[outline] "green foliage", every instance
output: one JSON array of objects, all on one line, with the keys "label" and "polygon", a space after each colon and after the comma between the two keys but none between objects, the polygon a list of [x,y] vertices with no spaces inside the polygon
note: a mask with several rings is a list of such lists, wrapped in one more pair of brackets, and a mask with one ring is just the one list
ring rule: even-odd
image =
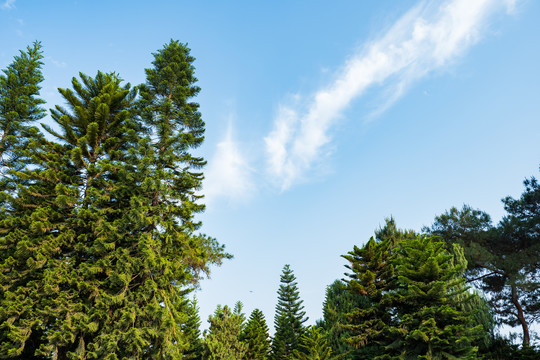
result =
[{"label": "green foliage", "polygon": [[203,360],[236,360],[243,359],[248,349],[248,345],[241,341],[240,337],[243,330],[245,317],[242,311],[241,303],[237,303],[232,313],[228,306],[218,306],[214,314],[210,316],[208,320],[210,324],[209,330],[205,335],[203,342]]},{"label": "green foliage", "polygon": [[538,261],[540,255],[540,186],[535,178],[524,180],[525,190],[519,199],[508,197],[502,200],[507,213],[496,227],[492,225],[489,215],[479,210],[475,210],[466,205],[460,210],[453,208],[436,218],[433,226],[424,230],[443,239],[448,244],[458,243],[464,247],[466,257],[469,263],[467,274],[468,279],[489,296],[492,309],[499,322],[512,326],[522,326],[523,348],[530,345],[529,326],[540,315],[540,305],[537,300],[540,296],[540,267]]},{"label": "green foliage", "polygon": [[331,285],[327,286],[325,299],[323,305],[323,320],[318,322],[318,326],[323,328],[327,334],[327,340],[329,345],[332,349],[333,354],[340,355],[345,355],[345,359],[353,359],[359,353],[344,340],[353,334],[344,328],[347,321],[346,315],[355,309],[367,309],[370,305],[369,298],[365,296],[355,294],[347,289],[347,284],[340,280],[336,280]]},{"label": "green foliage", "polygon": [[275,334],[272,343],[271,359],[275,360],[288,359],[292,356],[294,350],[299,348],[300,337],[304,332],[304,324],[308,319],[305,315],[302,304],[304,302],[300,298],[298,289],[296,279],[288,264],[284,266],[280,280],[281,284],[278,290],[278,300],[274,322],[275,328]]},{"label": "green foliage", "polygon": [[184,334],[186,343],[187,343],[188,347],[183,353],[182,359],[197,360],[202,359],[202,350],[201,333],[200,329],[201,323],[198,304],[196,299],[194,299],[188,303],[186,307],[186,313],[188,317],[186,323],[180,325]]},{"label": "green foliage", "polygon": [[247,350],[244,358],[247,360],[264,360],[268,358],[268,356],[270,345],[270,341],[269,330],[263,314],[259,309],[254,309],[247,323],[241,334],[240,339],[243,342],[247,345]]},{"label": "green foliage", "polygon": [[496,336],[491,343],[489,349],[485,353],[483,359],[496,360],[505,360],[509,359],[524,360],[536,360],[540,358],[540,347],[536,347],[532,346],[524,348],[521,348],[517,345],[513,344],[511,340],[507,338]]},{"label": "green foliage", "polygon": [[395,256],[397,282],[395,290],[391,292],[387,300],[393,303],[399,320],[397,324],[385,329],[397,339],[386,348],[396,359],[402,357],[413,359],[429,359],[448,358],[471,359],[476,358],[476,349],[471,344],[482,330],[481,326],[471,329],[472,317],[458,308],[458,301],[467,289],[463,286],[466,279],[462,276],[465,266],[455,261],[455,257],[444,250],[444,243],[435,241],[428,237],[420,237],[413,239],[408,239],[401,242]]},{"label": "green foliage", "polygon": [[435,241],[431,238],[419,236],[410,231],[401,231],[396,228],[393,219],[388,219],[385,227],[376,232],[377,240],[372,238],[361,248],[355,247],[353,251],[344,256],[349,262],[350,276],[348,289],[355,294],[365,296],[372,302],[370,307],[354,309],[345,316],[348,322],[344,327],[353,334],[346,339],[353,346],[366,349],[357,355],[361,358],[388,359],[411,359],[476,358],[476,349],[471,343],[479,336],[482,326],[471,328],[473,321],[472,317],[460,304],[469,297],[467,289],[464,285],[465,279],[462,275],[466,265],[461,249],[456,246],[451,253],[445,250],[444,243]]},{"label": "green foliage", "polygon": [[332,349],[327,340],[327,335],[322,328],[311,327],[306,330],[306,332],[300,336],[300,347],[302,351],[294,350],[292,358],[294,360],[338,360],[344,358],[344,355],[333,356]]},{"label": "green foliage", "polygon": [[[72,82],[72,89],[59,89],[67,105],[50,110],[57,127],[44,127],[56,140],[48,141],[42,136],[23,139],[30,145],[25,168],[10,170],[16,185],[12,193],[3,189],[3,216],[0,220],[0,249],[3,253],[0,264],[0,356],[9,358],[104,359],[143,358],[175,359],[197,353],[193,343],[198,336],[198,314],[186,297],[210,266],[230,257],[214,239],[195,232],[201,225],[193,216],[205,208],[197,203],[204,160],[189,153],[203,141],[204,124],[191,98],[198,93],[188,49],[173,41],[155,55],[154,69],[147,70],[148,78],[140,100],[136,98],[137,92],[115,74],[98,73],[93,78],[83,74]],[[164,58],[170,51],[178,55]]]},{"label": "green foliage", "polygon": [[345,318],[345,328],[350,334],[345,340],[354,347],[361,348],[364,356],[380,353],[383,346],[392,342],[396,339],[386,331],[386,327],[394,325],[396,318],[392,303],[387,300],[389,291],[395,288],[395,264],[393,260],[396,247],[405,239],[415,238],[416,234],[411,231],[405,231],[397,229],[394,218],[385,219],[385,226],[375,232],[375,238],[371,238],[362,248],[354,246],[353,251],[343,256],[349,263],[345,266],[350,270],[347,290],[357,297],[364,297],[367,304],[354,308],[349,312],[344,314]]},{"label": "green foliage", "polygon": [[5,69],[0,77],[0,166],[2,177],[4,181],[10,170],[21,170],[21,161],[29,156],[23,151],[29,144],[30,139],[40,135],[38,130],[31,123],[43,118],[45,111],[39,106],[45,103],[39,96],[40,84],[43,80],[41,68],[43,56],[40,42],[34,42],[32,46],[28,46],[26,51],[20,51],[20,55],[15,57],[13,62]]}]

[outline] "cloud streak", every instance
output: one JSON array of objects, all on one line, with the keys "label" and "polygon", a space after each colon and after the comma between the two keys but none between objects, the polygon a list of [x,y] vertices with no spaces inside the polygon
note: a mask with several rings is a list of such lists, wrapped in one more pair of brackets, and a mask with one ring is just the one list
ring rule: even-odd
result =
[{"label": "cloud streak", "polygon": [[352,102],[363,95],[372,86],[382,86],[389,95],[386,101],[374,114],[383,112],[405,93],[411,84],[433,71],[447,66],[461,56],[473,45],[479,41],[491,16],[504,10],[511,12],[515,6],[515,0],[450,0],[442,3],[438,1],[424,1],[404,14],[383,36],[365,45],[361,51],[348,60],[331,84],[310,96],[305,103],[296,103],[292,106],[280,106],[274,121],[274,128],[265,138],[267,157],[267,171],[283,190],[305,179],[314,165],[321,156],[323,147],[330,142],[329,131]]}]

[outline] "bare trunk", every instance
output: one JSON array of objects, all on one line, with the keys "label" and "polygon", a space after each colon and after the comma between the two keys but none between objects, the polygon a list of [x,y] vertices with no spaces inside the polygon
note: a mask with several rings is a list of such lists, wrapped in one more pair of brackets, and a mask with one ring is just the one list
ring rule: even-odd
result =
[{"label": "bare trunk", "polygon": [[517,287],[514,285],[511,286],[512,294],[512,302],[515,306],[517,310],[518,319],[521,324],[523,332],[523,348],[525,348],[529,347],[530,342],[530,338],[529,329],[526,321],[524,315],[522,307],[518,300],[517,291]]}]

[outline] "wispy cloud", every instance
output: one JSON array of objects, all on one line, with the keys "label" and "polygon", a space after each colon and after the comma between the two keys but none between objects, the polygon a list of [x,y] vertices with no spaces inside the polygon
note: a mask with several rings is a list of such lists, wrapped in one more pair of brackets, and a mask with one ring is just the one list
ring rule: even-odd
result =
[{"label": "wispy cloud", "polygon": [[322,148],[330,142],[329,131],[352,101],[360,97],[371,87],[375,85],[382,86],[387,99],[371,116],[376,115],[384,111],[405,93],[413,82],[433,71],[451,64],[473,45],[479,41],[491,16],[502,10],[510,12],[514,9],[516,0],[451,0],[443,2],[433,0],[422,2],[402,16],[383,36],[366,44],[361,51],[347,61],[332,83],[308,97],[304,103],[296,102],[291,106],[281,105],[274,120],[273,130],[265,137],[269,174],[278,181],[281,188],[286,189],[306,177],[316,161],[321,156]]},{"label": "wispy cloud", "polygon": [[247,200],[254,194],[255,188],[252,178],[253,171],[244,155],[246,153],[240,148],[239,143],[235,140],[232,121],[229,121],[229,125],[223,140],[217,144],[215,152],[209,162],[208,168],[205,173],[204,187],[205,201],[209,205],[218,198],[224,198],[235,202]]},{"label": "wispy cloud", "polygon": [[67,65],[67,63],[63,61],[56,60],[56,59],[50,56],[47,56],[47,60],[48,60],[58,68],[65,68]]},{"label": "wispy cloud", "polygon": [[9,10],[15,8],[15,0],[5,0],[0,6],[1,8],[5,10]]}]

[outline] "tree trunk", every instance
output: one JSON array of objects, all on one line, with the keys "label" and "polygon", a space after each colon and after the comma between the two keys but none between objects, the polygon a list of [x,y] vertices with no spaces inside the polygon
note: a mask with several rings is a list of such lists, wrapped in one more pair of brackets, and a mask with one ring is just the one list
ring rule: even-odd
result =
[{"label": "tree trunk", "polygon": [[528,326],[524,316],[523,310],[521,305],[518,300],[517,292],[517,288],[516,285],[511,285],[512,295],[512,302],[515,306],[517,310],[518,319],[521,324],[523,332],[523,345],[522,343],[523,348],[528,348],[530,343],[530,336]]}]

